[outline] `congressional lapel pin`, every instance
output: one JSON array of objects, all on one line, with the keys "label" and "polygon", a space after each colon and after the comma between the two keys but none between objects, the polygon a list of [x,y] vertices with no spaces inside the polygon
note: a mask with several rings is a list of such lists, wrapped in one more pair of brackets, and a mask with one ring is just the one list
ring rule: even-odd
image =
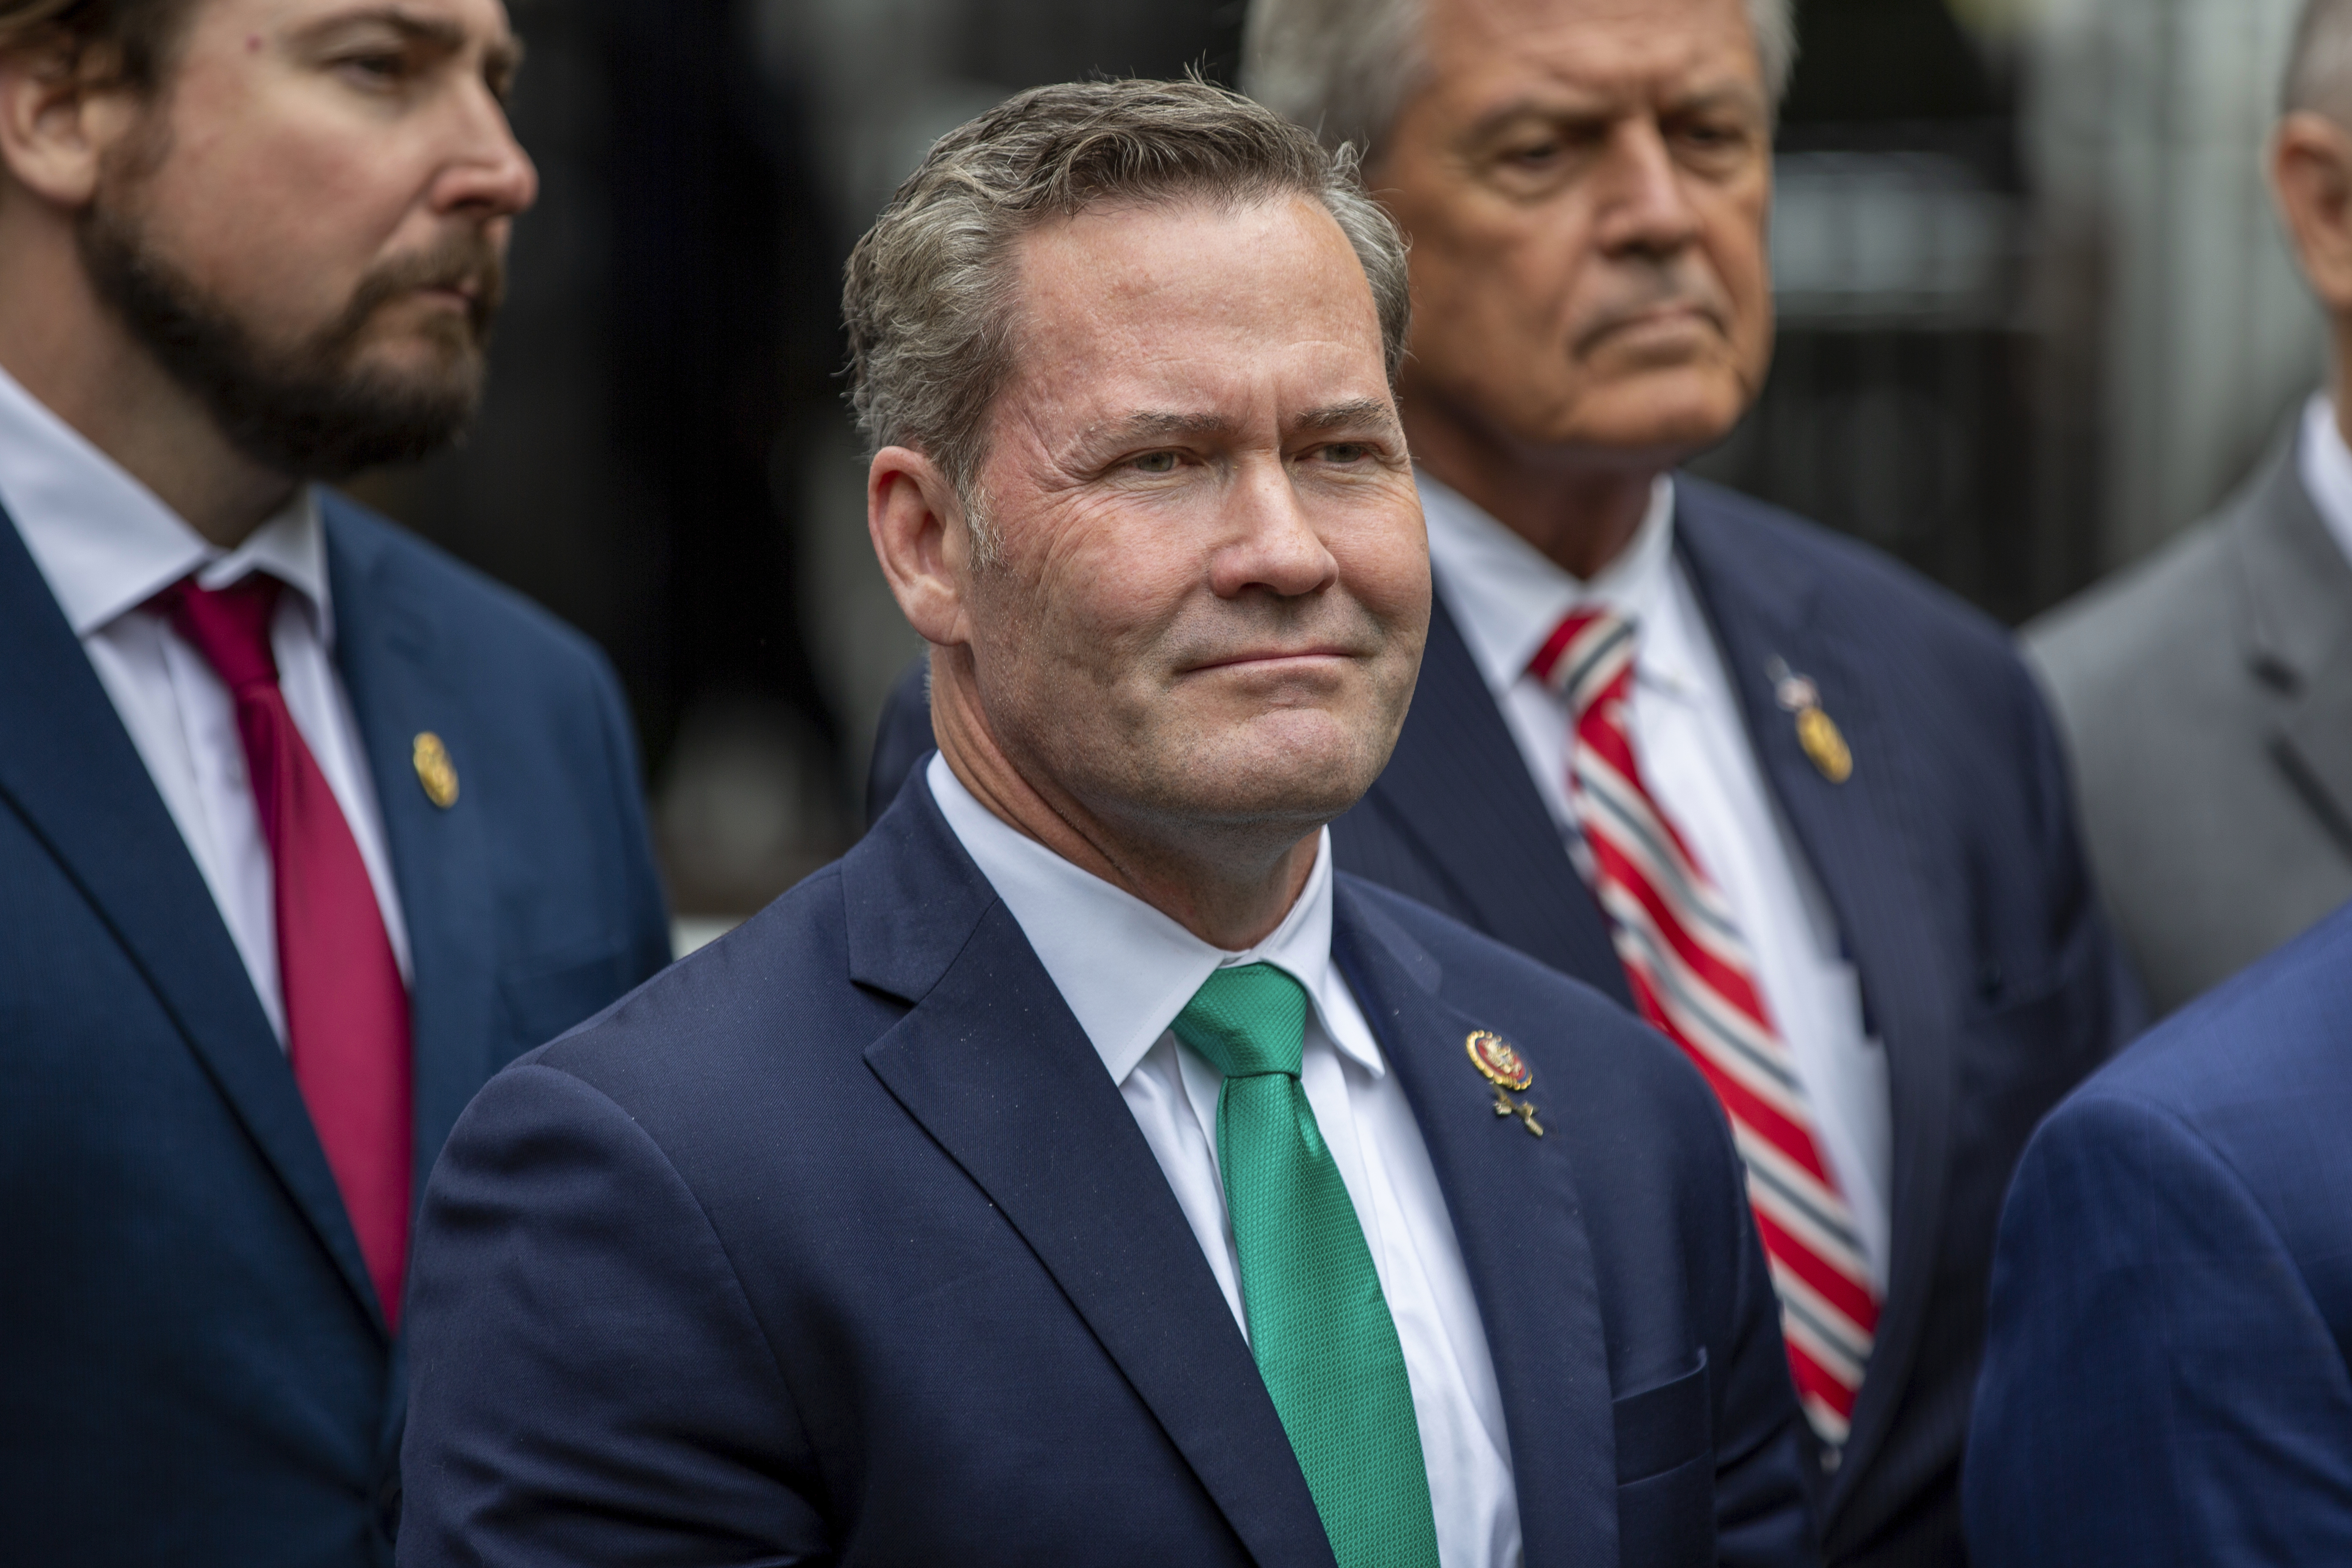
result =
[{"label": "congressional lapel pin", "polygon": [[437,808],[447,810],[457,801],[459,792],[458,778],[446,748],[440,737],[431,730],[417,734],[413,742],[412,763],[427,799]]},{"label": "congressional lapel pin", "polygon": [[1777,704],[1793,716],[1796,734],[1801,748],[1826,780],[1841,785],[1851,777],[1853,766],[1851,749],[1839,727],[1821,706],[1818,687],[1810,677],[1790,672],[1784,661],[1775,658],[1768,667]]},{"label": "congressional lapel pin", "polygon": [[1486,1030],[1470,1032],[1465,1044],[1472,1063],[1495,1090],[1495,1113],[1499,1117],[1519,1116],[1530,1134],[1540,1137],[1545,1131],[1536,1119],[1538,1108],[1527,1100],[1513,1101],[1511,1091],[1526,1091],[1531,1084],[1533,1074],[1518,1053],[1497,1035]]}]

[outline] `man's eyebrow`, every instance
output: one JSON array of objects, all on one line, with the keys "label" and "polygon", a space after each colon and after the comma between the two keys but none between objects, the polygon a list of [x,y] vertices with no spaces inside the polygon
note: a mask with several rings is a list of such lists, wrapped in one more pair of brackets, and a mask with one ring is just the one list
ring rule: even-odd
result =
[{"label": "man's eyebrow", "polygon": [[1099,437],[1110,441],[1148,440],[1189,436],[1228,435],[1237,433],[1240,425],[1226,415],[1212,413],[1184,413],[1173,411],[1139,410],[1097,427]]},{"label": "man's eyebrow", "polygon": [[1386,430],[1394,428],[1397,422],[1392,405],[1384,399],[1360,398],[1309,410],[1289,422],[1292,429],[1303,432],[1318,432],[1374,426]]},{"label": "man's eyebrow", "polygon": [[453,52],[462,48],[467,41],[467,32],[461,25],[446,19],[423,16],[394,5],[342,11],[320,19],[309,30],[315,34],[358,26],[373,25],[387,27],[403,35],[408,40],[425,43]]},{"label": "man's eyebrow", "polygon": [[[394,4],[341,13],[322,20],[311,30],[315,33],[355,26],[373,25],[387,27],[412,43],[421,43],[445,54],[461,53],[469,40],[467,31],[461,24],[443,18],[425,16]],[[512,76],[521,66],[523,49],[520,40],[510,35],[490,40],[485,46],[485,70],[493,77]]]},{"label": "man's eyebrow", "polygon": [[[1226,415],[1212,412],[1192,413],[1141,409],[1096,427],[1096,439],[1108,443],[1234,435],[1241,430],[1240,423]],[[1387,430],[1397,423],[1392,406],[1384,400],[1368,397],[1317,407],[1286,421],[1286,428],[1296,432],[1315,433],[1374,425]]]},{"label": "man's eyebrow", "polygon": [[[1607,120],[1650,105],[1651,99],[1595,92],[1589,95],[1563,92],[1524,95],[1498,106],[1477,118],[1465,134],[1465,141],[1475,142],[1489,139],[1515,123],[1528,120],[1590,122]],[[1662,108],[1668,114],[1689,114],[1726,107],[1761,110],[1765,101],[1760,89],[1739,81],[1717,81],[1667,99]]]}]

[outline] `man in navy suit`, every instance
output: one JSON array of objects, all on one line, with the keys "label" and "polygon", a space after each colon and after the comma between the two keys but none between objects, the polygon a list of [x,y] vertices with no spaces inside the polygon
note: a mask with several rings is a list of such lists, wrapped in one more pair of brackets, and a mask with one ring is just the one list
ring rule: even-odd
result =
[{"label": "man in navy suit", "polygon": [[2352,911],[2345,911],[2171,1018],[2084,1085],[2050,1117],[2028,1145],[2000,1224],[1986,1358],[1966,1468],[1968,1536],[1980,1560],[2024,1568],[2344,1563],[2352,1558]]},{"label": "man in navy suit", "polygon": [[1345,162],[1265,108],[1193,81],[1034,89],[942,139],[855,252],[845,295],[859,413],[872,437],[869,528],[901,609],[933,645],[941,748],[860,846],[737,931],[493,1081],[461,1120],[427,1190],[416,1268],[404,1564],[895,1563],[1798,1564],[1815,1558],[1773,1299],[1723,1124],[1702,1082],[1670,1049],[1594,993],[1433,912],[1334,871],[1326,831],[1386,762],[1418,667],[1430,599],[1422,523],[1391,389],[1408,314],[1402,241]]},{"label": "man in navy suit", "polygon": [[314,483],[442,444],[476,404],[509,229],[536,184],[500,108],[518,50],[496,0],[169,0],[143,5],[0,0],[0,1059],[8,1086],[0,1116],[0,1531],[11,1561],[86,1564],[380,1565],[391,1561],[404,1389],[400,1316],[415,1196],[450,1124],[492,1071],[645,979],[667,956],[628,721],[606,664],[577,634]]},{"label": "man in navy suit", "polygon": [[[1402,403],[1429,527],[1436,598],[1418,690],[1389,768],[1331,831],[1339,865],[1431,904],[1642,1011],[1708,1067],[1748,1158],[1790,1338],[1832,1562],[1945,1564],[1961,1557],[1958,1487],[1995,1219],[2017,1153],[2038,1117],[2128,1033],[2137,1007],[2086,879],[2058,749],[2042,704],[2000,629],[1864,549],[1672,469],[1728,432],[1765,378],[1772,334],[1766,245],[1771,115],[1790,53],[1785,0],[1257,0],[1244,56],[1251,89],[1297,121],[1368,149],[1368,180],[1410,235],[1416,316]],[[933,744],[919,669],[900,687],[876,748],[874,799],[884,801]]]}]

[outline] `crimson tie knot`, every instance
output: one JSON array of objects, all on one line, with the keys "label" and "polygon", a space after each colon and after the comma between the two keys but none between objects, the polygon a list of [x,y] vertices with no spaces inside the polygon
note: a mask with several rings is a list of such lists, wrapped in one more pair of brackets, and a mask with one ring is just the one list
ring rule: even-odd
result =
[{"label": "crimson tie knot", "polygon": [[257,685],[275,685],[279,678],[269,631],[282,583],[262,572],[254,572],[220,590],[204,590],[192,576],[158,593],[152,604],[168,615],[180,635],[201,653],[233,694],[241,695]]}]

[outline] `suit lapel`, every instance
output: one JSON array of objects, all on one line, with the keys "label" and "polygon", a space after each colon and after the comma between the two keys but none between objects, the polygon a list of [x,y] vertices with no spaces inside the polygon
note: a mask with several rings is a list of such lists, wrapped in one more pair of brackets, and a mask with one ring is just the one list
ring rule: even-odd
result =
[{"label": "suit lapel", "polygon": [[0,748],[0,789],[113,933],[344,1277],[361,1304],[381,1329],[382,1318],[358,1244],[309,1114],[217,905],[125,727],[11,520],[0,512],[0,725],[38,744]]},{"label": "suit lapel", "polygon": [[2276,758],[2330,831],[2352,847],[2352,639],[2345,636],[2345,605],[2352,602],[2352,568],[2301,484],[2293,442],[2282,444],[2228,527],[2242,590],[2249,664],[2256,679],[2285,692],[2287,700],[2273,741]]},{"label": "suit lapel", "polygon": [[[331,496],[322,498],[335,622],[335,658],[355,716],[383,824],[411,949],[416,1185],[419,1194],[456,1117],[500,1063],[491,1059],[498,1010],[496,928],[488,880],[479,869],[487,850],[480,789],[467,789],[468,760],[478,756],[458,649],[435,632],[425,603],[376,530]],[[440,737],[459,777],[459,797],[445,810],[426,797],[413,762],[415,736],[428,730]]]},{"label": "suit lapel", "polygon": [[1426,862],[1450,882],[1455,896],[1486,934],[1603,990],[1630,1009],[1632,997],[1600,911],[1577,873],[1493,695],[1442,600],[1436,595],[1419,683],[1394,754],[1360,810],[1377,809],[1395,831],[1419,842]]},{"label": "suit lapel", "polygon": [[915,1008],[866,1053],[868,1064],[896,1099],[1004,1213],[1149,1408],[1256,1561],[1269,1565],[1333,1562],[1318,1512],[1255,1364],[1158,1164],[1097,1056],[1011,916],[954,840],[927,789],[908,791],[843,865],[854,979],[915,1002]]},{"label": "suit lapel", "polygon": [[[1619,1553],[1612,1395],[1597,1278],[1567,1139],[1513,1135],[1493,1114],[1491,1092],[1464,1059],[1463,1043],[1480,1022],[1437,999],[1435,961],[1342,882],[1335,893],[1333,953],[1414,1110],[1476,1296],[1504,1407],[1527,1563],[1613,1563]],[[1547,1071],[1540,1048],[1514,1040],[1528,1056],[1538,1084],[1568,1082],[1564,1068]]]},{"label": "suit lapel", "polygon": [[[1761,770],[1830,904],[1861,979],[1865,1007],[1887,1052],[1893,1125],[1892,1253],[1887,1297],[1828,1510],[1833,1512],[1883,1439],[1915,1358],[1930,1297],[1948,1178],[1957,1066],[1950,1030],[1954,999],[1965,995],[1967,977],[1954,977],[1929,914],[1939,903],[1916,847],[1933,839],[1933,824],[1916,819],[1914,803],[1933,794],[1907,778],[1912,765],[1875,706],[1881,690],[1852,650],[1822,632],[1811,611],[1817,582],[1789,553],[1742,546],[1740,519],[1717,515],[1702,486],[1677,477],[1676,549],[1717,639]],[[1833,785],[1808,759],[1773,692],[1775,661],[1811,679],[1853,752],[1852,776]]]}]

